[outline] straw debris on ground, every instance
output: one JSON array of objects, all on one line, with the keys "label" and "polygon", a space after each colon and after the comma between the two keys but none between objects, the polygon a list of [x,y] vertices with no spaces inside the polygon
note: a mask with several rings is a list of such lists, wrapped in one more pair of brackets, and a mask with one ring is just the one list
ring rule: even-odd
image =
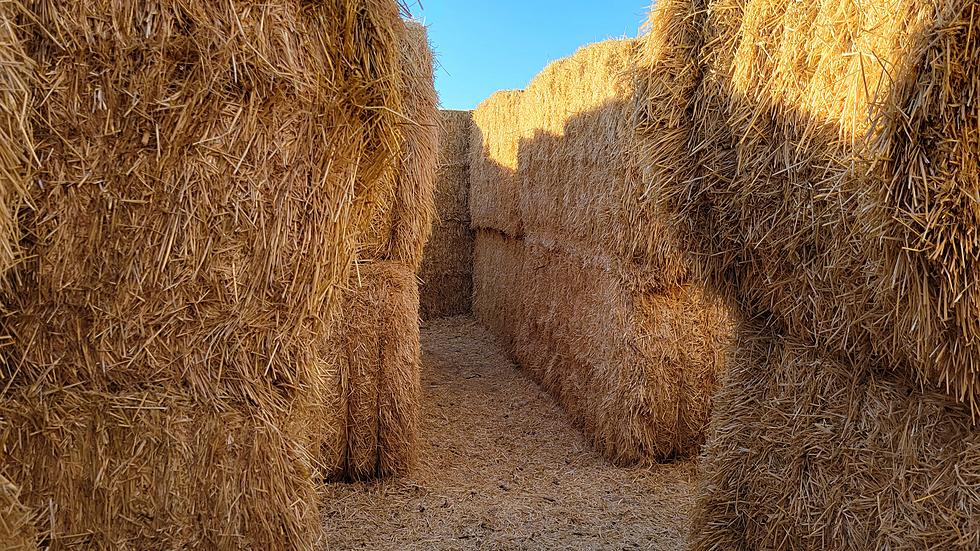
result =
[{"label": "straw debris on ground", "polygon": [[616,468],[603,459],[571,424],[560,408],[510,361],[495,342],[495,337],[471,318],[455,317],[429,321],[423,327],[423,413],[420,467],[406,477],[369,484],[331,485],[323,518],[328,547],[404,550],[453,549],[556,549],[560,548],[684,550],[696,468],[690,459],[673,464]]}]

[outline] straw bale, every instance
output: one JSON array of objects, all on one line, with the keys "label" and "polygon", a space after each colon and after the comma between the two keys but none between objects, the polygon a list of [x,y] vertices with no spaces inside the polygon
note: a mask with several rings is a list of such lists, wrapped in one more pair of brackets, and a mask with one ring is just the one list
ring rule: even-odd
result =
[{"label": "straw bale", "polygon": [[437,162],[439,151],[439,114],[437,109],[438,99],[434,86],[433,73],[433,59],[425,27],[415,22],[407,22],[401,58],[404,116],[402,130],[405,137],[394,201],[390,214],[392,221],[391,247],[388,259],[407,263],[417,271],[422,263],[425,245],[429,238],[436,212],[434,200]]},{"label": "straw bale", "polygon": [[335,330],[333,348],[340,381],[340,390],[337,406],[332,408],[340,414],[342,424],[339,453],[325,459],[332,479],[355,480],[403,474],[413,465],[419,423],[421,392],[421,353],[419,339],[419,292],[415,271],[412,266],[398,262],[388,261],[359,264],[344,305],[347,321]]},{"label": "straw bale", "polygon": [[[354,259],[388,181],[397,172],[404,143],[403,24],[394,0],[330,0],[313,5],[297,0],[273,3],[236,0],[219,5],[203,2],[164,4],[85,2],[14,3],[37,86],[28,103],[35,161],[20,230],[26,260],[9,272],[11,285],[2,292],[0,331],[15,338],[0,349],[0,463],[31,513],[38,535],[58,545],[109,548],[312,548],[319,535],[317,481],[329,473],[326,461],[341,439],[338,413],[325,407],[339,402],[340,383],[329,340]],[[391,412],[404,406],[384,403]]]},{"label": "straw bale", "polygon": [[199,547],[220,549],[259,548],[311,548],[320,536],[316,489],[308,447],[287,416],[256,407],[246,408],[224,402],[205,403],[167,388],[136,392],[104,393],[70,389],[39,392],[28,390],[0,400],[0,457],[11,479],[21,481],[21,500],[31,510],[45,538],[53,548],[144,549]]},{"label": "straw bale", "polygon": [[437,231],[441,224],[450,223],[463,223],[470,226],[469,195],[469,176],[470,172],[468,163],[453,163],[439,166],[437,173],[437,183],[435,195],[435,201],[437,213],[433,231]]},{"label": "straw bale", "polygon": [[339,420],[339,437],[323,447],[323,461],[332,479],[355,480],[404,474],[413,464],[420,404],[419,293],[417,274],[423,261],[423,252],[432,230],[439,124],[433,80],[432,59],[425,27],[410,21],[400,37],[402,45],[400,76],[404,91],[402,129],[405,141],[397,171],[381,185],[390,185],[388,201],[377,212],[359,247],[357,268],[345,293],[343,315],[332,328],[331,359],[339,390],[333,410],[324,413]]},{"label": "straw bale", "polygon": [[526,282],[526,274],[523,269],[525,250],[521,240],[511,238],[500,232],[489,230],[479,230],[476,234],[474,244],[473,271],[473,313],[483,326],[489,329],[512,358],[522,312],[522,296]]},{"label": "straw bale", "polygon": [[470,228],[469,199],[469,143],[472,119],[470,111],[441,111],[440,158],[435,195],[436,217],[431,238],[426,247],[422,266],[419,273],[421,281],[420,294],[422,320],[469,313],[471,309],[473,252],[474,233]]},{"label": "straw bale", "polygon": [[[473,282],[473,273],[462,275],[443,274],[428,278],[420,286],[420,318],[424,321],[447,317],[472,314]],[[472,236],[468,244],[473,247]]]},{"label": "straw bale", "polygon": [[518,164],[518,149],[522,135],[522,128],[520,108],[522,91],[501,91],[495,93],[481,103],[473,113],[473,123],[470,144],[470,210],[471,222],[474,229],[495,230],[512,237],[521,237],[523,233],[523,223],[520,216],[521,194],[521,183],[517,174]]},{"label": "straw bale", "polygon": [[422,282],[420,286],[421,314],[422,320],[469,313],[471,309],[474,242],[474,234],[467,223],[451,222],[442,222],[435,228],[426,248],[426,253],[419,276]]},{"label": "straw bale", "polygon": [[462,110],[440,110],[440,150],[438,163],[440,167],[450,165],[469,165],[470,140],[472,132],[473,116],[472,111]]},{"label": "straw bale", "polygon": [[[635,94],[631,68],[639,46],[636,40],[610,40],[581,48],[572,56],[552,63],[533,79],[523,94],[520,119],[525,131],[518,152],[518,170],[521,183],[521,217],[526,235],[534,239],[558,241],[570,249],[614,255],[628,264],[624,276],[638,278],[643,285],[661,288],[684,281],[687,269],[662,219],[651,217],[642,220],[641,230],[636,226],[635,191],[630,183],[637,178],[629,157],[631,133],[625,122]],[[657,243],[644,250],[633,249],[633,233],[641,233]]]},{"label": "straw bale", "polygon": [[711,397],[723,369],[730,325],[725,310],[691,286],[674,286],[667,292],[634,293],[624,286],[607,257],[582,258],[546,244],[525,242],[522,306],[514,352],[521,366],[560,402],[573,420],[592,438],[597,448],[617,464],[625,465],[648,459],[664,459],[696,453],[703,440],[711,409]]},{"label": "straw bale", "polygon": [[894,318],[893,344],[906,343],[913,349],[909,352],[929,380],[938,381],[959,399],[968,401],[980,412],[980,268],[980,99],[980,7],[974,2],[959,0],[940,3],[919,50],[910,52],[914,61],[903,81],[897,81],[876,111],[880,116],[870,154],[875,161],[871,173],[883,172],[882,176],[866,179],[875,209],[861,212],[858,220],[866,234],[884,233],[886,243],[882,281],[892,290],[889,312]]},{"label": "straw bale", "polygon": [[727,382],[716,400],[715,415],[703,465],[700,502],[693,525],[694,549],[976,549],[980,544],[980,435],[972,423],[970,409],[941,392],[921,389],[916,381],[901,374],[903,369],[886,370],[829,350],[815,349],[797,338],[779,335],[770,328],[742,327]]},{"label": "straw bale", "polygon": [[[681,48],[646,59],[648,104],[637,118],[645,166],[659,167],[676,155],[675,170],[649,170],[645,184],[675,227],[705,277],[749,312],[771,312],[794,335],[865,358],[908,369],[927,385],[947,388],[951,395],[976,404],[978,302],[968,281],[976,278],[976,248],[969,229],[977,214],[971,195],[976,188],[975,148],[977,117],[960,109],[976,84],[975,63],[963,61],[977,54],[967,32],[976,13],[961,0],[935,4],[905,0],[863,4],[847,2],[804,3],[779,0],[716,0],[702,8],[664,5],[655,17],[681,19]],[[954,156],[939,169],[915,169],[917,184],[907,184],[912,167],[925,167],[924,147],[908,140],[909,135],[958,135],[943,146]],[[693,82],[698,83],[683,112],[655,107],[671,97],[670,86],[688,93]],[[918,107],[933,92],[932,78],[943,84],[945,103],[931,98],[932,112]],[[682,130],[675,139],[656,136],[677,116]],[[666,38],[649,34],[647,49],[655,53]],[[667,22],[654,21],[653,28],[666,28]]]},{"label": "straw bale", "polygon": [[28,108],[34,85],[33,64],[25,50],[22,37],[17,28],[17,8],[14,2],[7,0],[0,2],[0,80],[2,87],[0,94],[0,278],[15,264],[19,255],[19,233],[17,225],[17,216],[20,204],[26,195],[29,179],[28,168],[33,161],[32,134]]},{"label": "straw bale", "polygon": [[[317,380],[315,362],[339,288],[346,283],[356,235],[376,183],[391,166],[400,149],[399,119],[390,112],[362,107],[380,104],[398,112],[401,96],[389,77],[399,66],[394,31],[401,24],[393,1],[330,1],[311,10],[299,1],[262,5],[243,0],[215,6],[197,2],[160,7],[78,2],[58,3],[32,14],[33,56],[45,94],[34,94],[34,134],[41,161],[31,191],[37,210],[27,233],[30,260],[17,275],[19,282],[7,301],[14,314],[4,322],[18,338],[8,366],[17,365],[18,381],[55,387],[80,383],[89,388],[132,389],[171,382],[187,386],[196,395],[209,399],[220,386],[247,403],[295,395]],[[339,72],[326,71],[339,63],[351,63],[363,70]]]}]

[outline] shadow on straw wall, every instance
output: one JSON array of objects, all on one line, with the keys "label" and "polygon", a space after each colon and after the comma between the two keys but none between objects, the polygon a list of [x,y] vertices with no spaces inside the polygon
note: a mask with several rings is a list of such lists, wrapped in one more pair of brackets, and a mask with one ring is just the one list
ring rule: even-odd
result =
[{"label": "shadow on straw wall", "polygon": [[[473,145],[482,144],[482,159],[473,160],[473,200],[484,215],[474,217],[478,231],[474,264],[474,311],[528,374],[549,391],[610,461],[624,465],[647,461],[665,461],[698,453],[710,415],[711,397],[723,370],[732,322],[721,304],[688,282],[688,271],[675,234],[658,213],[658,202],[642,187],[641,170],[632,160],[624,120],[626,101],[610,101],[568,118],[561,134],[522,127],[519,132],[492,129],[493,135],[517,140],[515,171],[490,158],[489,146],[482,130],[476,127]],[[502,198],[485,197],[501,191]]]}]

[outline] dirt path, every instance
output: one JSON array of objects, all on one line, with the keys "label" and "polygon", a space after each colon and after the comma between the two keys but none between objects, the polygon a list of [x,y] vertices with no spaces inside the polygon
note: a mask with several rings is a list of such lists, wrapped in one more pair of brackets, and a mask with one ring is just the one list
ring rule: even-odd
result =
[{"label": "dirt path", "polygon": [[616,468],[598,456],[550,398],[524,377],[494,344],[490,335],[469,318],[451,318],[430,323],[423,330],[425,408],[419,468],[410,478],[372,484],[330,485],[324,524],[329,549],[628,549],[683,550],[695,473],[693,462],[625,469]]}]

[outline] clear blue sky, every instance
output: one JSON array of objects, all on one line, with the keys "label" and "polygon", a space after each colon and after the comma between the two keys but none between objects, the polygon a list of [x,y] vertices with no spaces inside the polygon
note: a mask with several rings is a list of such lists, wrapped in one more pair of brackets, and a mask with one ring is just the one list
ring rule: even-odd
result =
[{"label": "clear blue sky", "polygon": [[580,46],[610,38],[635,37],[640,26],[645,22],[652,0],[406,0],[414,18],[429,26],[429,36],[436,58],[436,85],[443,109],[471,109],[496,90],[522,88],[551,61],[570,55]]}]

